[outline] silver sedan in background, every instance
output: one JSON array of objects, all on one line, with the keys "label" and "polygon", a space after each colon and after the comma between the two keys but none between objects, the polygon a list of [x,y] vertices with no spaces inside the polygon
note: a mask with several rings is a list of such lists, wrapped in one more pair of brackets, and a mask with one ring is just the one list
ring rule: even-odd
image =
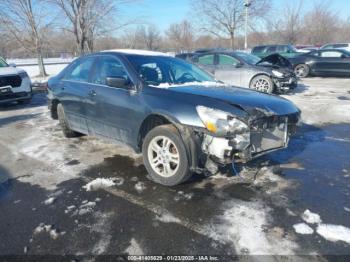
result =
[{"label": "silver sedan in background", "polygon": [[[186,58],[214,75],[216,79],[231,85],[254,89],[266,93],[281,93],[297,87],[297,79],[288,60],[280,55],[276,54],[271,55],[262,59],[256,56],[242,52],[236,51],[214,51],[194,53]],[[178,57],[181,58],[180,54]]]}]

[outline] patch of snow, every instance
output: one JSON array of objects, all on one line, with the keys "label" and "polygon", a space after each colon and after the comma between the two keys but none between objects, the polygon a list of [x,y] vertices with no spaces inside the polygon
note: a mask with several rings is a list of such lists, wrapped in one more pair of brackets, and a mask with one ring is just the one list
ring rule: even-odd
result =
[{"label": "patch of snow", "polygon": [[44,202],[45,205],[49,205],[53,204],[56,199],[53,197],[51,197],[46,200]]},{"label": "patch of snow", "polygon": [[143,255],[144,253],[142,249],[138,243],[133,237],[130,242],[130,246],[129,247],[125,249],[125,253],[129,254],[130,255]]},{"label": "patch of snow", "polygon": [[306,210],[302,215],[303,216],[301,216],[304,221],[310,224],[320,224],[322,221],[319,215],[315,213],[313,213],[309,210]]},{"label": "patch of snow", "polygon": [[306,235],[315,233],[314,232],[314,231],[311,227],[304,223],[298,223],[300,224],[293,225],[293,227],[296,233]]},{"label": "patch of snow", "polygon": [[37,227],[35,228],[33,233],[36,234],[42,233],[44,232],[48,233],[53,240],[59,239],[58,238],[58,237],[65,234],[67,232],[58,232],[58,230],[52,227],[54,226],[50,225],[46,225],[43,223],[42,223]]},{"label": "patch of snow", "polygon": [[215,87],[222,86],[226,86],[226,84],[223,84],[219,82],[205,81],[201,82],[195,81],[193,82],[189,82],[181,84],[163,83],[158,84],[160,85],[149,85],[152,87],[159,88],[163,88],[165,89],[173,87],[179,87],[194,86],[208,86]]},{"label": "patch of snow", "polygon": [[344,210],[348,212],[350,212],[350,208],[346,207],[344,207]]},{"label": "patch of snow", "polygon": [[156,220],[160,221],[164,223],[179,223],[180,225],[181,221],[181,220],[177,218],[173,215],[170,213],[164,213],[159,216],[159,215],[156,216]]},{"label": "patch of snow", "polygon": [[115,184],[115,182],[110,178],[98,178],[90,182],[84,186],[82,187],[88,191],[95,191],[101,189],[103,189],[114,186]]},{"label": "patch of snow", "polygon": [[126,54],[138,55],[151,56],[165,56],[169,57],[170,55],[165,53],[152,51],[145,50],[131,49],[114,49],[110,50],[105,50],[100,52],[114,52]]},{"label": "patch of snow", "polygon": [[146,188],[145,184],[142,182],[138,182],[135,184],[135,188],[138,193],[142,193]]},{"label": "patch of snow", "polygon": [[225,202],[222,207],[224,211],[223,215],[217,217],[212,223],[207,226],[208,233],[212,238],[225,244],[230,243],[234,246],[238,254],[261,255],[293,255],[298,247],[298,245],[287,237],[282,235],[277,237],[273,231],[265,230],[272,219],[269,215],[271,209],[262,203],[258,202],[247,202],[239,200]]},{"label": "patch of snow", "polygon": [[324,224],[320,224],[317,228],[317,233],[327,240],[333,242],[342,241],[347,243],[350,244],[350,229],[346,227],[340,225]]}]

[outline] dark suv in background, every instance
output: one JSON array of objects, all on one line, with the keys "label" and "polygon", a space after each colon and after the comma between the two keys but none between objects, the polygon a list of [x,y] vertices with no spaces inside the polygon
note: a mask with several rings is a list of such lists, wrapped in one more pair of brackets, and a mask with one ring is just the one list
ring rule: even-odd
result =
[{"label": "dark suv in background", "polygon": [[194,173],[209,172],[213,174],[217,173],[220,166],[230,165],[234,162],[245,162],[269,152],[287,147],[290,134],[294,132],[300,117],[300,111],[293,103],[285,99],[246,89],[229,86],[216,81],[213,77],[196,66],[185,61],[160,53],[130,50],[115,50],[92,54],[75,60],[58,75],[50,79],[48,85],[49,108],[54,119],[58,119],[65,135],[69,137],[75,136],[79,133],[91,135],[127,144],[137,152],[142,152],[145,166],[153,180],[164,185],[171,186],[184,182]]},{"label": "dark suv in background", "polygon": [[286,58],[294,57],[300,54],[294,46],[290,45],[260,45],[262,46],[257,46],[252,49],[251,54],[255,55],[261,58],[263,58],[269,55],[277,53]]}]

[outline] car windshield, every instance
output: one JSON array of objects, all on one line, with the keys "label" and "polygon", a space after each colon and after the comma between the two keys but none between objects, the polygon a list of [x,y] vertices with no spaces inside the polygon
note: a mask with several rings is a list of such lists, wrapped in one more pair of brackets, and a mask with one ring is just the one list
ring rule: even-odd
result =
[{"label": "car windshield", "polygon": [[261,59],[258,57],[254,55],[249,54],[241,52],[237,52],[235,53],[237,57],[238,57],[246,63],[252,65],[256,65]]},{"label": "car windshield", "polygon": [[7,63],[1,58],[0,59],[0,68],[4,67],[8,67]]},{"label": "car windshield", "polygon": [[130,62],[139,75],[147,85],[159,87],[168,87],[174,85],[187,85],[192,83],[199,84],[217,83],[217,81],[210,75],[196,66],[185,61],[176,58],[164,56],[149,56],[131,55],[127,55],[127,57]]},{"label": "car windshield", "polygon": [[290,45],[288,47],[290,51],[294,52],[298,52],[298,51],[294,46]]}]

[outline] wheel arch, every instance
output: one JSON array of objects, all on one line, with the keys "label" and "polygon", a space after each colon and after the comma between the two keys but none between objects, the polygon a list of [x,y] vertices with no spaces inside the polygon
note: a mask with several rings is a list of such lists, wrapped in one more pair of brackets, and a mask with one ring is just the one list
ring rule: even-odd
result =
[{"label": "wheel arch", "polygon": [[175,118],[165,114],[157,112],[155,112],[148,115],[143,121],[138,131],[137,144],[137,151],[141,152],[144,139],[149,131],[156,127],[161,125],[172,124],[176,128],[180,135],[184,143],[187,153],[189,163],[192,169],[196,169],[198,162],[198,147],[194,137],[193,136],[193,132],[188,128],[183,125]]},{"label": "wheel arch", "polygon": [[52,119],[58,120],[56,119],[58,119],[57,108],[58,104],[60,104],[61,103],[59,99],[55,98],[51,100],[50,105],[50,112]]}]

